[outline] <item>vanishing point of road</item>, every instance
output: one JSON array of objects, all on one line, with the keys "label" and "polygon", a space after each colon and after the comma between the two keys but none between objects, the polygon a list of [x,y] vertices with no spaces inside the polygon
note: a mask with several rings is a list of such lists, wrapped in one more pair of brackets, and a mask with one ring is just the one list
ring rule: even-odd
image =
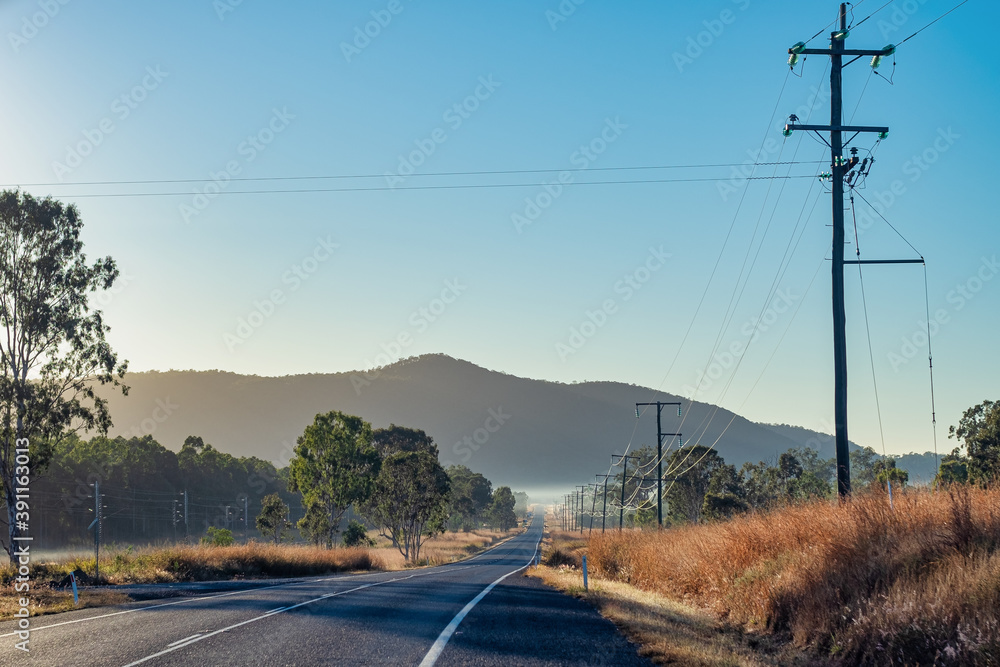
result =
[{"label": "vanishing point of road", "polygon": [[526,532],[474,558],[444,566],[414,570],[275,581],[270,585],[225,592],[76,611],[33,618],[29,655],[15,649],[14,622],[0,623],[0,665],[102,666],[227,665],[253,666],[360,665],[480,666],[503,665],[650,665],[622,635],[589,605],[545,586],[536,579],[522,576],[524,568],[535,558],[542,533],[542,518],[536,517]]}]

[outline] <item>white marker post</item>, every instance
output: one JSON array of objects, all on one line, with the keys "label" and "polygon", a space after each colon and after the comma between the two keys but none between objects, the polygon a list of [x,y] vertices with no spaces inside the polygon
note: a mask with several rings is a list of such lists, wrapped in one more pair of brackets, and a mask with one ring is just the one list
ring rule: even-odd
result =
[{"label": "white marker post", "polygon": [[582,565],[583,579],[584,587],[585,591],[588,590],[588,582],[587,563],[587,559],[586,555],[582,555]]},{"label": "white marker post", "polygon": [[79,601],[78,596],[78,590],[75,576],[75,572],[71,572],[70,574],[72,590],[73,590],[74,602],[74,606],[77,606]]}]

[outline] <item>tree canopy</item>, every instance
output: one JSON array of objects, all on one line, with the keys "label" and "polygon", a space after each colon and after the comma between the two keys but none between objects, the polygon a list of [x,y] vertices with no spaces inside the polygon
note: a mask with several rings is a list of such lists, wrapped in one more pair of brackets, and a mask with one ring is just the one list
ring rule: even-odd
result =
[{"label": "tree canopy", "polygon": [[950,426],[949,437],[963,440],[967,461],[967,473],[969,482],[985,484],[1000,480],[1000,401],[985,400],[981,403],[965,410],[957,426]]},{"label": "tree canopy", "polygon": [[517,517],[514,510],[516,503],[514,495],[510,488],[506,486],[501,486],[494,492],[489,514],[491,524],[496,530],[505,531],[509,530],[517,525]]},{"label": "tree canopy", "polygon": [[50,198],[38,199],[19,191],[0,191],[0,329],[0,442],[0,475],[2,479],[8,535],[4,546],[13,560],[13,538],[19,533],[15,519],[15,448],[17,443],[29,446],[32,475],[44,468],[57,441],[71,430],[85,429],[105,434],[112,423],[106,400],[95,393],[95,385],[111,385],[128,392],[122,382],[128,362],[120,361],[106,339],[108,328],[101,311],[90,308],[90,294],[111,288],[120,273],[112,257],[105,257],[89,264],[80,239],[83,223],[75,206],[66,206]]},{"label": "tree canopy", "polygon": [[260,533],[277,544],[281,542],[288,533],[288,528],[292,525],[287,520],[289,508],[277,494],[270,494],[262,499],[261,510],[256,519],[256,527]]},{"label": "tree canopy", "polygon": [[372,427],[361,418],[335,411],[317,416],[298,439],[294,458],[290,461],[289,490],[301,492],[307,515],[299,524],[312,536],[322,526],[316,520],[316,514],[322,510],[329,518],[324,528],[326,546],[332,547],[344,513],[353,504],[362,504],[368,500],[373,492],[381,461],[379,454],[372,444]]},{"label": "tree canopy", "polygon": [[428,537],[444,531],[450,486],[449,477],[439,463],[436,457],[425,451],[402,451],[391,454],[383,460],[373,493],[363,507],[363,513],[378,529],[381,535],[390,539],[407,561],[418,560],[422,543]]},{"label": "tree canopy", "polygon": [[446,472],[450,480],[451,490],[450,497],[449,524],[451,528],[456,530],[460,528],[467,531],[479,527],[483,522],[492,502],[493,495],[491,482],[480,473],[475,473],[465,466],[453,465],[448,468]]}]

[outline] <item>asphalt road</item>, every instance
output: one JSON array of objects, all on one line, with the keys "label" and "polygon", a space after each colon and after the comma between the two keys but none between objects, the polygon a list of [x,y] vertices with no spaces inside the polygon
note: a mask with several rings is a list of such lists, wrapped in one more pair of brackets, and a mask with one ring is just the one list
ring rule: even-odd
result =
[{"label": "asphalt road", "polygon": [[525,533],[477,557],[455,564],[411,571],[325,577],[276,583],[272,586],[78,611],[32,619],[29,655],[15,649],[14,622],[0,623],[0,665],[107,666],[217,665],[276,666],[307,665],[579,665],[650,665],[616,629],[585,603],[555,591],[521,574],[533,557],[543,529],[539,517]]}]

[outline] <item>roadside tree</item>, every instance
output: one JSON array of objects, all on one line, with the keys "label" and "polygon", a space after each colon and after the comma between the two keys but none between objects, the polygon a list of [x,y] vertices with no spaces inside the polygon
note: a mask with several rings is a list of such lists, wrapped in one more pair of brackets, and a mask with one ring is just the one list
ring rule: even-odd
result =
[{"label": "roadside tree", "polygon": [[262,509],[256,520],[256,527],[260,533],[278,545],[286,536],[291,524],[287,519],[289,508],[281,499],[278,494],[274,493],[262,498]]},{"label": "roadside tree", "polygon": [[[303,506],[309,511],[326,513],[328,520],[323,538],[328,548],[332,548],[344,513],[353,504],[362,504],[370,498],[379,472],[380,456],[372,444],[372,432],[369,424],[358,417],[334,411],[318,415],[298,439],[295,454],[289,465],[289,491],[299,491],[303,496]],[[314,539],[322,524],[307,514],[305,528]]]},{"label": "roadside tree", "polygon": [[362,512],[371,523],[375,525],[382,536],[387,537],[407,561],[417,561],[425,539],[443,531],[447,513],[450,485],[448,476],[435,457],[424,450],[392,453],[384,460],[374,486],[374,491],[362,508]]},{"label": "roadside tree", "polygon": [[80,238],[83,224],[76,206],[66,206],[50,198],[38,199],[17,190],[0,191],[0,421],[0,464],[7,535],[4,547],[14,562],[14,540],[20,533],[16,490],[44,469],[57,442],[71,431],[85,430],[106,434],[112,423],[105,398],[100,397],[94,388],[106,384],[128,393],[122,382],[128,362],[120,362],[106,339],[107,326],[100,310],[92,310],[89,298],[92,293],[112,287],[120,272],[111,256],[88,264]]}]

